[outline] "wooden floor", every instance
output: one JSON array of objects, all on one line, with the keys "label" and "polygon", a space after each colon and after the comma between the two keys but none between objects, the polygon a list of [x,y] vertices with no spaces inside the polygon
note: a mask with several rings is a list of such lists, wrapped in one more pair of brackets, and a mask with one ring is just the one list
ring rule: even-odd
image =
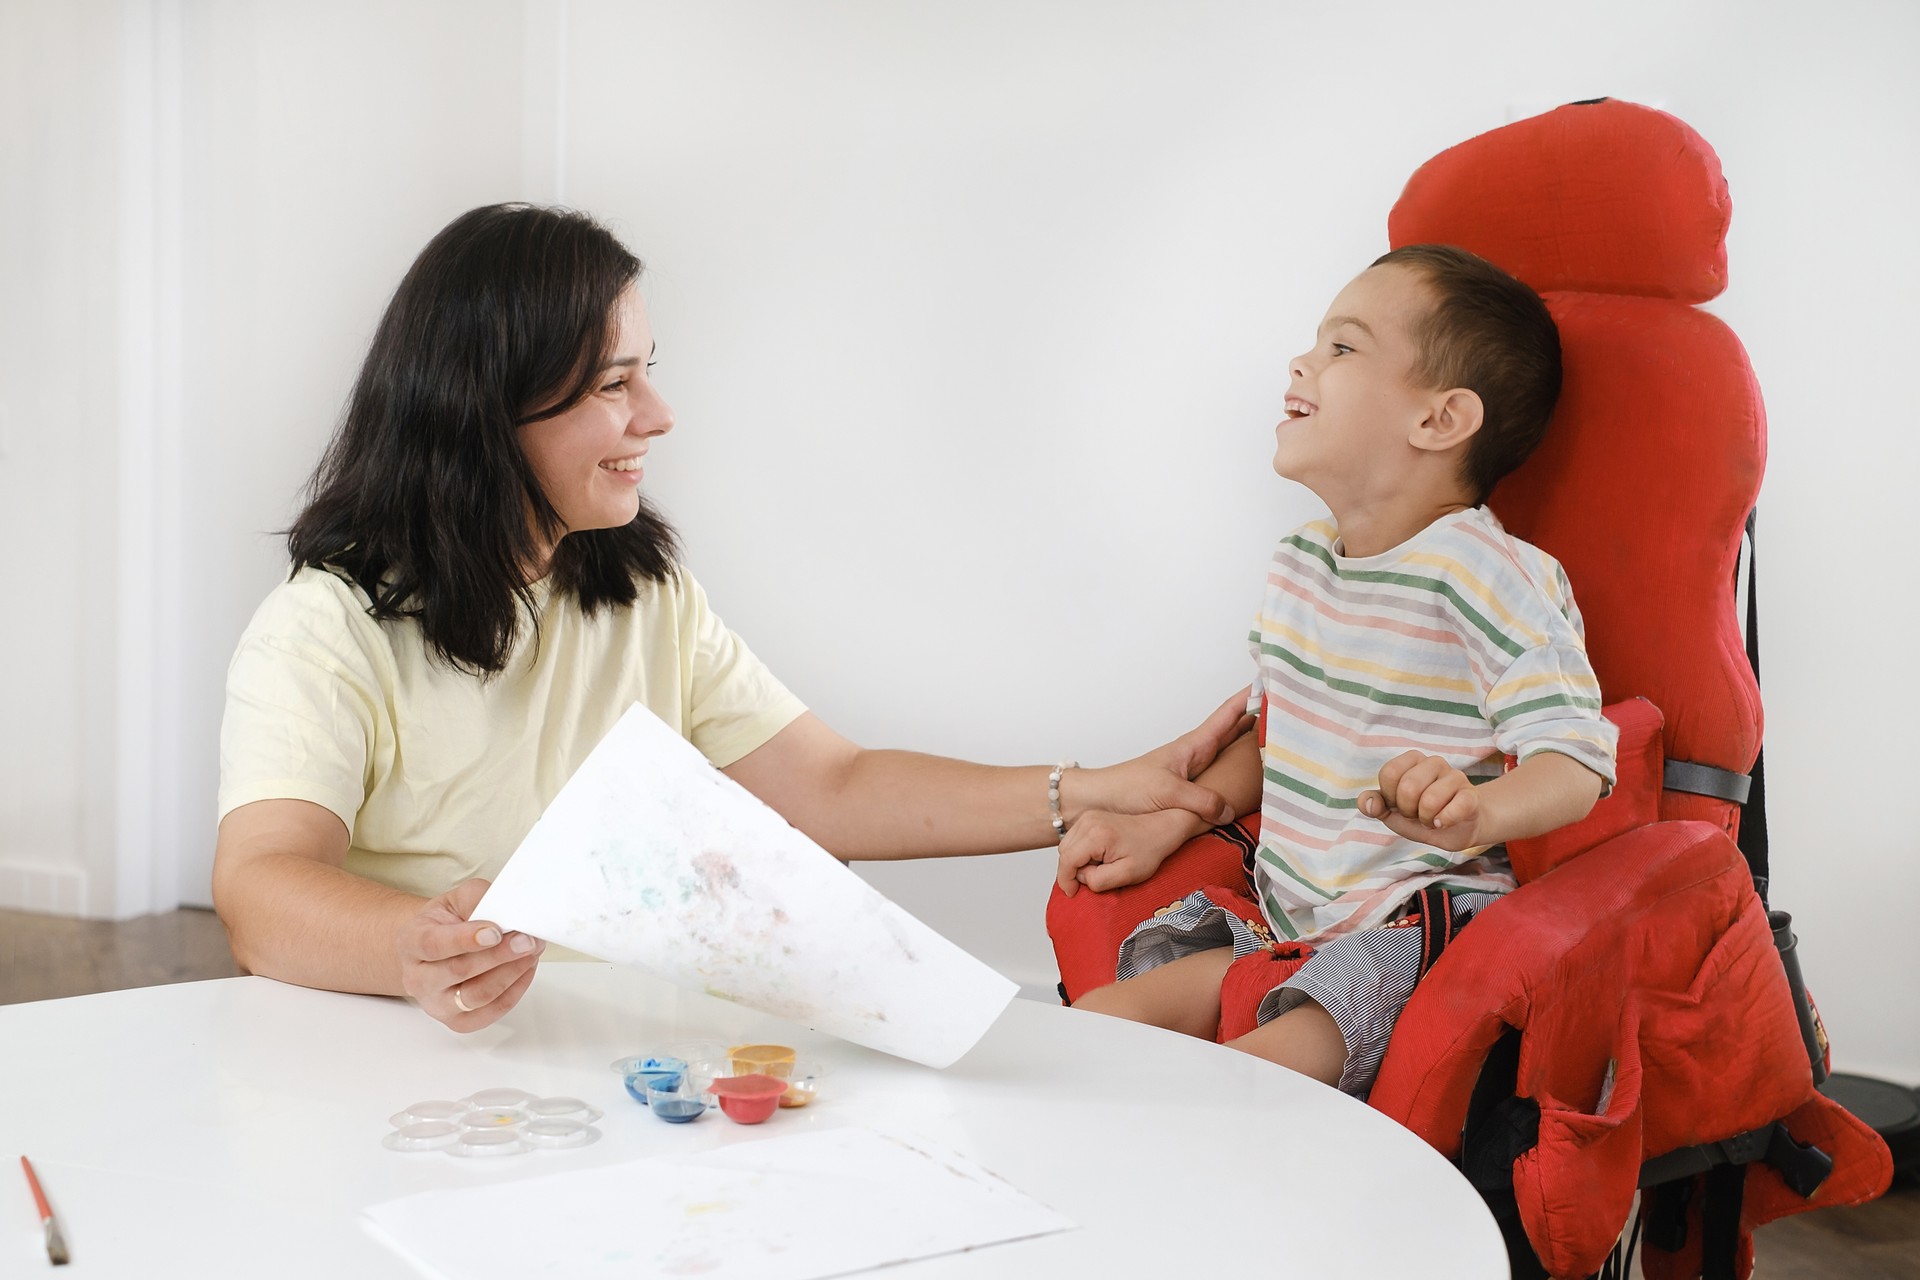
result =
[{"label": "wooden floor", "polygon": [[[210,911],[182,910],[118,923],[86,921],[0,911],[0,1004],[64,997],[135,987],[237,975],[222,927]],[[1821,1210],[1763,1227],[1756,1237],[1756,1280],[1920,1280],[1920,1182],[1908,1178],[1880,1200],[1862,1207]]]},{"label": "wooden floor", "polygon": [[238,976],[222,926],[210,910],[181,910],[119,922],[87,921],[0,910],[0,1005],[196,980]]}]

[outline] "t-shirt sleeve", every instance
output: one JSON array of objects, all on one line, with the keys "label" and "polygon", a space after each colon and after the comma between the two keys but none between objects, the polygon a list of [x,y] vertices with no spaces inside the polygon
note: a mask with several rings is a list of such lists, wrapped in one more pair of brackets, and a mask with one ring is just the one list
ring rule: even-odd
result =
[{"label": "t-shirt sleeve", "polygon": [[1485,696],[1482,704],[1500,750],[1522,762],[1541,750],[1567,754],[1600,775],[1610,789],[1614,781],[1618,728],[1600,714],[1601,690],[1584,649],[1570,639],[1540,644],[1524,651],[1512,661]]},{"label": "t-shirt sleeve", "polygon": [[350,634],[313,607],[312,595],[283,587],[267,600],[243,636],[229,665],[220,742],[219,818],[245,804],[268,799],[298,799],[321,805],[337,815],[351,832],[365,798],[381,699],[371,661],[353,645]]},{"label": "t-shirt sleeve", "polygon": [[688,735],[693,744],[718,768],[730,765],[760,747],[806,711],[805,705],[790,692],[711,608],[703,589],[689,576],[685,577],[683,628],[691,666]]}]

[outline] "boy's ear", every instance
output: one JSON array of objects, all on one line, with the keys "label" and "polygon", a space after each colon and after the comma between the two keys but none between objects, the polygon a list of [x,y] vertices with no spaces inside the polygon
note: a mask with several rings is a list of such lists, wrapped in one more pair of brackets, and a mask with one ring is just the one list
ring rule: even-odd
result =
[{"label": "boy's ear", "polygon": [[1484,421],[1484,405],[1477,393],[1467,388],[1455,388],[1442,393],[1433,401],[1427,417],[1414,429],[1408,442],[1416,448],[1436,452],[1450,450],[1464,443],[1478,432]]}]

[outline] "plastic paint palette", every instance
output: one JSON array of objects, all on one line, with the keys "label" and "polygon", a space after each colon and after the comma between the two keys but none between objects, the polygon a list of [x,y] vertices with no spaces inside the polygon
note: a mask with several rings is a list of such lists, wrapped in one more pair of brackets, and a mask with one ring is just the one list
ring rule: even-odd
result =
[{"label": "plastic paint palette", "polygon": [[567,1148],[588,1145],[602,1136],[593,1123],[603,1113],[581,1099],[562,1096],[542,1097],[520,1089],[499,1088],[480,1091],[458,1101],[436,1099],[413,1103],[388,1119],[394,1127],[382,1141],[389,1150],[405,1152],[441,1151],[456,1157],[485,1158],[517,1155],[538,1149]]}]

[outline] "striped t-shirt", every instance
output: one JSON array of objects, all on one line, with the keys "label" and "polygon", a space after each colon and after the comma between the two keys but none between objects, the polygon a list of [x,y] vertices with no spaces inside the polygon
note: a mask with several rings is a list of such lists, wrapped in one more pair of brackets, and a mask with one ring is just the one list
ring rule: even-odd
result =
[{"label": "striped t-shirt", "polygon": [[1357,809],[1358,795],[1377,786],[1380,768],[1407,749],[1443,757],[1477,782],[1500,776],[1506,754],[1523,759],[1543,749],[1569,754],[1613,784],[1617,729],[1600,715],[1601,692],[1585,651],[1581,621],[1565,572],[1551,556],[1508,534],[1485,506],[1444,516],[1403,544],[1373,557],[1345,557],[1332,520],[1313,522],[1282,540],[1270,570],[1263,606],[1250,640],[1259,673],[1253,698],[1267,700],[1261,820],[1253,883],[1268,921],[1282,939],[1319,937],[1382,924],[1413,894],[1426,885],[1499,893],[1515,886],[1503,850],[1497,847],[1454,853],[1399,837]]}]

